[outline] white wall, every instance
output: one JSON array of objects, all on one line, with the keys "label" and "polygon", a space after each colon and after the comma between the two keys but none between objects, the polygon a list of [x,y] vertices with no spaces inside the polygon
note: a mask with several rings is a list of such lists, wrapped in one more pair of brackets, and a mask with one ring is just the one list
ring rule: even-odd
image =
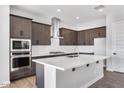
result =
[{"label": "white wall", "polygon": [[5,84],[9,83],[9,6],[5,5],[0,5],[0,14],[1,12],[0,17],[0,86],[4,85]]},{"label": "white wall", "polygon": [[112,53],[111,54],[112,50],[112,45],[111,47],[112,43],[111,41],[112,39],[111,35],[112,36],[111,24],[113,19],[112,15],[107,15],[106,18],[106,55],[111,57],[107,60],[107,70],[113,71],[112,68],[112,60],[111,55]]},{"label": "white wall", "polygon": [[[119,16],[119,13],[116,16],[115,14],[108,14],[106,15],[106,26],[107,28],[106,28],[106,55],[111,57],[107,60],[107,70],[113,71],[113,66],[112,66],[112,24],[116,22],[119,22],[124,20],[124,16],[122,17],[122,16]],[[117,16],[118,15],[118,16]]]}]

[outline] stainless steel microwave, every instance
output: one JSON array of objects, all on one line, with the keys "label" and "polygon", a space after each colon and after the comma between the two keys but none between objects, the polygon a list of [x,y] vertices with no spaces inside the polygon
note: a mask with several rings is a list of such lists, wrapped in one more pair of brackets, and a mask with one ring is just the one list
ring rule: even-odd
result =
[{"label": "stainless steel microwave", "polygon": [[26,51],[31,51],[31,39],[16,39],[12,38],[11,41],[11,52],[15,52]]}]

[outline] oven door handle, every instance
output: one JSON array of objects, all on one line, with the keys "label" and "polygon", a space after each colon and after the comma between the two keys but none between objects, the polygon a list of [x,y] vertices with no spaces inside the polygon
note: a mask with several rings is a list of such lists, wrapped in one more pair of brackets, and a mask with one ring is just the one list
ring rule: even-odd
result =
[{"label": "oven door handle", "polygon": [[11,58],[18,58],[27,57],[31,57],[31,55],[15,55],[17,56],[13,55],[12,54]]}]

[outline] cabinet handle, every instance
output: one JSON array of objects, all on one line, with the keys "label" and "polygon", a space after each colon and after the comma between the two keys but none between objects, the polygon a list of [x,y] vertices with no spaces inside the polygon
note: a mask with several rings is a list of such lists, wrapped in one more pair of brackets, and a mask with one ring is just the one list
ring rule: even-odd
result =
[{"label": "cabinet handle", "polygon": [[113,55],[117,55],[117,53],[113,53]]},{"label": "cabinet handle", "polygon": [[100,36],[100,32],[98,32],[98,36]]},{"label": "cabinet handle", "polygon": [[20,32],[20,36],[23,36],[23,31],[21,30]]},{"label": "cabinet handle", "polygon": [[77,68],[72,68],[73,73],[76,69]]},{"label": "cabinet handle", "polygon": [[95,62],[98,64],[99,62],[100,61]]},{"label": "cabinet handle", "polygon": [[36,40],[36,44],[39,44],[39,40]]},{"label": "cabinet handle", "polygon": [[89,67],[90,64],[85,65],[88,67]]}]

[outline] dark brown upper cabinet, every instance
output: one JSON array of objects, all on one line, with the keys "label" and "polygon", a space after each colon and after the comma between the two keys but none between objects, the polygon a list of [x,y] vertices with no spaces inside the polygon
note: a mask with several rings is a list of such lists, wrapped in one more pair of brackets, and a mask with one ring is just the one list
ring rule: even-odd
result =
[{"label": "dark brown upper cabinet", "polygon": [[93,45],[94,44],[93,31],[91,30],[87,30],[89,31],[84,31],[85,33],[85,45]]},{"label": "dark brown upper cabinet", "polygon": [[77,34],[78,32],[78,37],[77,44],[80,45],[85,45],[85,31],[78,31]]},{"label": "dark brown upper cabinet", "polygon": [[93,37],[95,38],[99,38],[106,37],[106,27],[101,27],[97,28],[94,28],[93,31]]},{"label": "dark brown upper cabinet", "polygon": [[64,28],[61,28],[60,31],[60,36],[65,37],[62,39],[60,39],[60,45],[94,45],[94,38],[99,38],[106,37],[106,27],[98,27],[100,28],[86,29],[88,30],[77,31]]},{"label": "dark brown upper cabinet", "polygon": [[60,45],[77,45],[77,31],[76,31],[69,29],[64,28],[60,28],[60,36],[64,37],[58,40],[60,40]]},{"label": "dark brown upper cabinet", "polygon": [[94,41],[92,40],[94,40],[92,34],[92,30],[87,30],[89,31],[85,30],[82,30],[84,31],[79,31],[78,34],[78,45],[93,45]]},{"label": "dark brown upper cabinet", "polygon": [[94,38],[99,38],[106,37],[106,27],[101,27],[97,28],[89,29],[86,30],[78,31],[78,45],[94,45]]},{"label": "dark brown upper cabinet", "polygon": [[50,32],[50,27],[52,26],[45,24],[34,22],[32,22],[32,45],[50,45],[51,44],[50,41],[51,43]]},{"label": "dark brown upper cabinet", "polygon": [[31,39],[32,25],[32,19],[22,17],[13,15],[10,15],[10,37],[13,38],[18,38],[27,39]]}]

